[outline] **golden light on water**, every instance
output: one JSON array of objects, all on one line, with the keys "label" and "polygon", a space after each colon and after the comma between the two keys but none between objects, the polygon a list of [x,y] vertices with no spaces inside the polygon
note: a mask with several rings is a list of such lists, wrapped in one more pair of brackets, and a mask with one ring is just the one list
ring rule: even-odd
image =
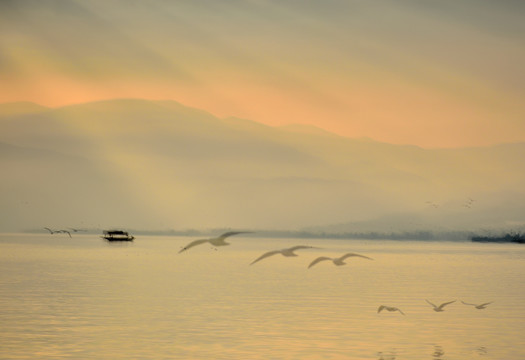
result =
[{"label": "golden light on water", "polygon": [[[108,244],[93,234],[76,235],[73,239],[53,235],[23,235],[0,236],[2,275],[0,281],[3,345],[0,353],[15,356],[81,356],[85,358],[126,358],[139,355],[148,358],[162,357],[221,358],[289,358],[384,359],[390,356],[408,359],[433,358],[452,358],[519,359],[524,355],[519,329],[523,327],[521,300],[524,288],[515,285],[522,270],[522,250],[519,245],[434,242],[248,238],[242,235],[231,238],[231,245],[214,250],[204,243],[178,255],[178,249],[196,238],[138,236],[133,244]],[[307,266],[316,256],[342,253],[352,251],[372,257],[374,261],[354,258],[338,268],[328,261],[308,270]],[[250,261],[270,249],[288,247],[299,244],[315,245],[323,248],[302,250],[297,257],[271,256],[251,266]],[[424,299],[439,303],[457,299],[441,313],[434,312]],[[460,303],[460,301],[494,301],[483,311]],[[397,312],[377,312],[378,305],[385,303],[404,309],[405,316]]]}]

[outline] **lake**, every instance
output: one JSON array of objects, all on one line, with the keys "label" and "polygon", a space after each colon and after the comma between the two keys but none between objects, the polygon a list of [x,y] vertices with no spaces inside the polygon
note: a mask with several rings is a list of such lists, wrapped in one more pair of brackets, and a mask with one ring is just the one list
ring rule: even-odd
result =
[{"label": "lake", "polygon": [[[269,239],[243,235],[228,238],[231,245],[214,249],[206,243],[179,254],[180,249],[196,237],[137,236],[133,243],[109,244],[95,234],[75,235],[71,238],[64,234],[1,234],[0,242],[0,359],[379,359],[498,359],[525,359],[525,246],[517,244],[490,244],[463,242],[302,239]],[[251,262],[265,252],[296,245],[311,245],[319,248],[298,250],[296,257],[271,256],[250,266]],[[331,261],[323,261],[308,269],[308,265],[319,256],[339,256],[347,252],[356,252],[374,259],[348,258],[346,266],[335,266]],[[457,300],[439,312],[435,312],[426,300],[437,304]],[[380,305],[397,307],[405,313],[377,311]],[[493,302],[481,311],[460,301],[476,304]]]}]

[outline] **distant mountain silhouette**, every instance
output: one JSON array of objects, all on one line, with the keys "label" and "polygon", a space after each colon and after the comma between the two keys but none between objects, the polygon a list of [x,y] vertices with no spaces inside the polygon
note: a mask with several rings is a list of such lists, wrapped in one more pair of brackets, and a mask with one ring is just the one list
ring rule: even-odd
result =
[{"label": "distant mountain silhouette", "polygon": [[49,108],[30,102],[13,102],[11,103],[0,104],[0,117],[7,116],[14,116],[31,114],[43,112]]},{"label": "distant mountain silhouette", "polygon": [[[497,224],[513,223],[524,210],[525,143],[505,144],[489,147],[457,149],[434,149],[386,144],[368,139],[350,139],[307,126],[274,127],[238,118],[221,119],[204,111],[188,107],[174,101],[154,101],[131,99],[118,99],[50,109],[29,103],[0,104],[0,163],[3,173],[0,182],[2,201],[0,208],[5,215],[0,221],[0,232],[58,224],[116,226],[149,229],[219,227],[295,229],[316,227],[332,231],[350,231],[364,229],[402,230],[439,229],[444,227],[478,229],[488,226],[487,219],[497,219]],[[463,206],[469,198],[469,207]]]}]

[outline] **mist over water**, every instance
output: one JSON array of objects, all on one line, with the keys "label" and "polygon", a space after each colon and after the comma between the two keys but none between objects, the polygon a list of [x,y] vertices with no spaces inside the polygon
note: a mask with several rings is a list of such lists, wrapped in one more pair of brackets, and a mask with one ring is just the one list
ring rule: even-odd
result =
[{"label": "mist over water", "polygon": [[[481,244],[466,242],[368,241],[354,240],[231,238],[231,245],[214,249],[207,243],[177,254],[194,237],[140,236],[131,244],[110,244],[93,235],[77,235],[72,238],[49,235],[0,235],[0,359],[70,358],[97,359],[169,359],[174,358],[217,359],[522,359],[525,355],[525,342],[521,335],[525,329],[525,311],[521,305],[525,292],[523,278],[525,248],[515,244]],[[310,245],[320,248],[297,251],[298,257],[271,256],[251,266],[251,262],[265,252],[296,245]],[[307,270],[308,264],[318,256],[337,257],[347,252],[355,252],[375,259],[349,258],[345,266],[337,266],[326,260]],[[457,299],[442,312],[434,312],[425,299],[437,304]],[[483,310],[462,304],[461,300],[470,303],[494,302]],[[406,314],[376,310],[381,305],[396,306]]]}]

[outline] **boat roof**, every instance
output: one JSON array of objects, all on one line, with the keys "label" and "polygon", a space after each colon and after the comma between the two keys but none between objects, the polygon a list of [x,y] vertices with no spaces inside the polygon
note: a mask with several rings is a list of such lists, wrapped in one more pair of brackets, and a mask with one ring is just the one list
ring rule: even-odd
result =
[{"label": "boat roof", "polygon": [[124,231],[120,230],[104,230],[104,234],[113,235],[128,235],[128,233]]}]

